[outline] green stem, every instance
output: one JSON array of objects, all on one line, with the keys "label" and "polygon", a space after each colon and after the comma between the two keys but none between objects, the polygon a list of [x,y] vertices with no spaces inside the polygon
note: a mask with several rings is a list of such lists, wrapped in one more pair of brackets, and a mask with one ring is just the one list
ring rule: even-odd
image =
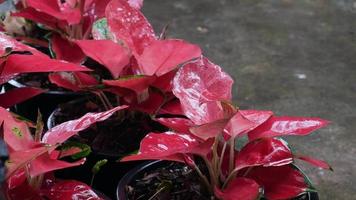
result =
[{"label": "green stem", "polygon": [[213,187],[217,186],[216,185],[215,175],[212,164],[206,157],[203,157],[203,159],[208,169],[210,178],[210,182],[212,186]]},{"label": "green stem", "polygon": [[223,190],[227,185],[236,175],[238,171],[239,170],[236,169],[232,170],[232,171],[227,178],[224,183],[222,187]]},{"label": "green stem", "polygon": [[210,183],[209,182],[206,176],[204,175],[196,164],[194,164],[194,168],[197,172],[198,174],[201,178],[206,186],[210,193],[211,194],[213,194],[213,190]]},{"label": "green stem", "polygon": [[224,157],[225,151],[226,151],[227,143],[228,142],[224,142],[223,148],[221,154],[219,164],[218,171],[221,177],[223,176],[222,170],[221,170]]},{"label": "green stem", "polygon": [[231,173],[233,171],[234,167],[234,158],[235,150],[234,152],[235,148],[234,150],[235,143],[235,139],[233,138],[232,137],[229,141],[230,148],[229,157],[229,173]]}]

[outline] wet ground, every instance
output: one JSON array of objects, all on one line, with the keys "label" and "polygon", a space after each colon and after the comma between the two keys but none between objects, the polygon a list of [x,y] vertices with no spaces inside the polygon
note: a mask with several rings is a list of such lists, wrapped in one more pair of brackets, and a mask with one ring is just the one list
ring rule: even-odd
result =
[{"label": "wet ground", "polygon": [[308,137],[288,138],[292,146],[299,152],[329,161],[335,171],[331,172],[311,168],[307,165],[303,165],[312,180],[319,191],[321,200],[351,200],[356,199],[356,1],[352,0],[218,0],[145,0],[144,12],[151,21],[158,33],[166,23],[170,23],[170,36],[185,39],[198,44],[203,48],[205,54],[231,74],[235,78],[234,97],[234,102],[243,108],[270,109],[279,115],[312,116],[319,116],[332,121],[331,125]]}]

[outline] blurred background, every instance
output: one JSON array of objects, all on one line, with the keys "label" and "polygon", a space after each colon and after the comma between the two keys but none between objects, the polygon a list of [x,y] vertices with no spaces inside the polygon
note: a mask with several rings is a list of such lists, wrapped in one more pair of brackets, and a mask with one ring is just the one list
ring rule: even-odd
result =
[{"label": "blurred background", "polygon": [[326,160],[333,166],[334,172],[320,170],[302,164],[302,167],[310,177],[315,186],[319,190],[320,199],[338,199],[349,200],[356,199],[356,1],[352,0],[146,0],[143,11],[158,33],[167,24],[171,25],[168,32],[169,37],[181,38],[200,45],[203,49],[205,54],[214,62],[219,65],[235,79],[234,92],[234,102],[242,108],[272,110],[278,115],[305,116],[317,116],[327,119],[332,122],[329,126],[306,137],[291,137],[287,139],[296,152]]}]

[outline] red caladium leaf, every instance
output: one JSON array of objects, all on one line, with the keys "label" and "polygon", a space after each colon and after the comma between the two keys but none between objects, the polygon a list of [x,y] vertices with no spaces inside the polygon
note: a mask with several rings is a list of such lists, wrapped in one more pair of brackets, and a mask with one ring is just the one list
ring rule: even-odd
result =
[{"label": "red caladium leaf", "polygon": [[296,155],[298,156],[294,156],[297,158],[311,164],[311,165],[322,168],[323,169],[325,169],[333,171],[332,167],[326,162],[318,159],[313,158],[306,156],[300,155]]},{"label": "red caladium leaf", "polygon": [[260,188],[258,184],[253,180],[251,179],[238,177],[231,181],[227,187],[223,191],[219,190],[221,189],[215,188],[215,194],[219,199],[226,200],[254,200],[258,199],[260,192]]},{"label": "red caladium leaf", "polygon": [[152,82],[152,86],[157,88],[164,92],[171,92],[172,90],[172,81],[177,72],[177,70],[173,70],[161,76],[157,77],[157,78],[153,84]]},{"label": "red caladium leaf", "polygon": [[137,75],[133,76],[124,77],[114,80],[103,80],[103,83],[106,85],[120,87],[129,89],[134,91],[138,94],[139,94],[145,90],[147,90],[149,86],[155,79],[155,77],[153,76],[146,76],[140,75]]},{"label": "red caladium leaf", "polygon": [[26,87],[24,88],[19,88],[13,89],[2,94],[0,94],[0,106],[6,108],[8,108],[22,102],[27,100],[31,98],[44,92],[46,91],[36,88]]},{"label": "red caladium leaf", "polygon": [[73,63],[77,64],[81,64],[85,58],[84,54],[81,50],[78,45],[73,42],[61,37],[60,35],[56,34],[54,34],[51,38],[51,48],[52,50],[55,54],[55,58],[60,60],[64,60]]},{"label": "red caladium leaf", "polygon": [[[145,136],[145,137],[141,142],[140,148],[138,154],[128,156],[123,158],[122,161],[145,160],[161,159],[164,160],[171,160],[173,155],[189,153],[201,143],[195,138],[188,134],[180,134],[172,132],[166,132],[164,133],[151,133]],[[176,160],[174,156],[174,160]]]},{"label": "red caladium leaf", "polygon": [[159,114],[163,114],[180,115],[184,115],[184,114],[182,110],[181,105],[178,99],[173,99],[175,100],[172,100],[164,104],[159,111]]},{"label": "red caladium leaf", "polygon": [[184,133],[188,133],[190,132],[189,129],[191,126],[194,126],[193,122],[188,119],[182,118],[157,118],[155,120],[173,130],[179,132]]},{"label": "red caladium leaf", "polygon": [[10,14],[13,16],[18,17],[22,17],[29,20],[42,24],[50,28],[54,29],[58,28],[58,25],[59,21],[54,17],[45,13],[40,12],[33,8],[29,7],[27,7],[18,12]]},{"label": "red caladium leaf", "polygon": [[161,107],[164,102],[164,95],[159,92],[153,90],[149,90],[148,97],[148,99],[142,102],[138,103],[134,103],[130,104],[130,106],[132,109],[136,109],[149,114],[156,114],[158,109]]},{"label": "red caladium leaf", "polygon": [[311,186],[308,180],[300,170],[295,167],[291,165],[283,165],[285,166],[271,167],[255,167],[248,173],[247,177],[255,180],[259,185],[263,187],[264,191],[264,195],[267,199],[272,200],[291,199],[300,195],[310,190]]},{"label": "red caladium leaf", "polygon": [[37,158],[44,154],[48,153],[49,148],[42,146],[39,147],[30,149],[29,149],[11,152],[9,156],[10,157],[6,164],[7,169],[6,176],[7,177],[9,177],[19,170],[24,168],[28,166],[29,162],[30,163]]},{"label": "red caladium leaf", "polygon": [[100,197],[87,185],[78,181],[72,180],[66,180],[64,181],[59,181],[49,188],[41,191],[41,194],[51,200],[63,200],[76,199],[81,200],[79,199],[96,200],[104,200]]},{"label": "red caladium leaf", "polygon": [[239,111],[244,118],[248,119],[248,120],[253,122],[258,126],[262,124],[270,118],[273,114],[273,112],[272,111],[256,110],[239,110]]},{"label": "red caladium leaf", "polygon": [[227,119],[222,119],[213,122],[197,126],[194,126],[189,129],[191,133],[200,138],[204,140],[206,140],[210,138],[214,138],[222,133],[222,132],[228,121]]},{"label": "red caladium leaf", "polygon": [[9,200],[42,200],[42,198],[39,193],[26,182],[23,183],[12,189],[7,188],[6,187],[4,191]]},{"label": "red caladium leaf", "polygon": [[65,61],[52,59],[45,57],[41,56],[29,55],[24,55],[14,54],[9,56],[1,74],[3,76],[20,73],[43,72],[47,72],[70,71],[91,71],[91,70],[83,66],[73,64]]},{"label": "red caladium leaf", "polygon": [[110,40],[77,40],[76,42],[85,54],[89,57],[95,60],[106,67],[111,73],[114,78],[118,77],[123,69],[129,62],[129,55],[125,49],[121,45],[117,44]]},{"label": "red caladium leaf", "polygon": [[231,89],[233,81],[226,73],[222,71],[220,67],[212,63],[206,58],[202,58],[198,60],[187,64],[179,69],[173,81],[173,92],[180,101],[182,105],[182,108],[186,116],[192,120],[195,124],[200,125],[224,118],[224,111],[219,101],[220,100],[225,100],[230,101],[231,97]]},{"label": "red caladium leaf", "polygon": [[273,138],[266,138],[264,139],[256,140],[249,143],[241,149],[236,158],[235,163],[235,167],[238,170],[242,169],[246,167],[259,166],[269,167],[270,166],[279,166],[288,164],[293,162],[293,156],[291,151],[287,145],[286,142],[281,139]]},{"label": "red caladium leaf", "polygon": [[197,57],[201,56],[201,50],[199,46],[188,43],[182,40],[171,39],[169,40],[157,40],[152,42],[149,46],[145,48],[142,54],[137,58],[139,65],[141,73],[147,75],[151,76],[155,74],[159,76],[163,75],[171,71],[176,68],[180,64],[182,64]]},{"label": "red caladium leaf", "polygon": [[6,185],[7,189],[9,189],[10,190],[15,188],[19,186],[24,183],[27,179],[26,172],[24,169],[20,169],[22,170],[19,170],[7,179],[6,180]]},{"label": "red caladium leaf", "polygon": [[57,86],[65,88],[69,90],[75,91],[79,91],[84,90],[85,86],[86,87],[94,86],[99,84],[97,80],[93,77],[88,74],[81,72],[58,72],[56,73],[51,73],[48,77],[51,83],[56,84]]},{"label": "red caladium leaf", "polygon": [[0,33],[0,54],[1,56],[5,54],[8,48],[10,48],[12,52],[13,51],[28,51],[35,55],[41,56],[45,56],[46,58],[46,55],[33,48],[15,40],[15,39],[8,36],[5,33],[1,32]]},{"label": "red caladium leaf", "polygon": [[0,124],[2,124],[4,140],[10,149],[10,150],[14,150],[16,151],[28,149],[33,147],[35,144],[32,137],[29,129],[26,123],[21,121],[14,118],[10,112],[5,109],[1,107],[0,108]]},{"label": "red caladium leaf", "polygon": [[134,8],[137,9],[141,9],[143,5],[143,0],[128,0],[129,5]]},{"label": "red caladium leaf", "polygon": [[143,49],[149,45],[152,41],[156,40],[156,37],[153,28],[144,16],[140,11],[130,6],[126,0],[113,0],[107,5],[106,12],[106,17],[108,21],[109,27],[111,32],[114,37],[114,42],[124,42],[130,50],[132,50],[134,54],[139,55],[143,52]]},{"label": "red caladium leaf", "polygon": [[79,7],[75,5],[71,4],[67,2],[61,3],[61,1],[53,0],[45,0],[47,1],[39,0],[26,0],[26,2],[27,6],[36,9],[36,10],[57,18],[58,20],[62,20],[66,21],[69,25],[79,24],[81,20],[81,15],[82,15]]},{"label": "red caladium leaf", "polygon": [[225,140],[229,140],[231,137],[234,138],[240,136],[259,125],[260,124],[253,123],[255,122],[248,120],[239,110],[235,115],[231,117],[224,127],[223,134]]},{"label": "red caladium leaf", "polygon": [[50,158],[50,155],[47,153],[44,154],[39,156],[30,163],[29,168],[29,173],[31,177],[33,177],[53,171],[61,169],[68,168],[80,165],[84,163],[86,159],[82,159],[78,161],[72,163]]},{"label": "red caladium leaf", "polygon": [[45,133],[42,139],[42,142],[45,143],[53,145],[62,143],[72,136],[85,129],[97,122],[106,120],[107,119],[116,112],[120,110],[122,110],[128,108],[128,106],[124,105],[123,106],[119,106],[107,111],[98,113],[88,113],[80,118],[75,120],[68,121],[56,126]]},{"label": "red caladium leaf", "polygon": [[268,137],[284,136],[291,135],[307,135],[314,131],[327,125],[329,122],[325,120],[319,118],[303,117],[275,117],[273,116],[264,123],[255,129],[248,133],[249,139],[254,140],[259,138]]}]

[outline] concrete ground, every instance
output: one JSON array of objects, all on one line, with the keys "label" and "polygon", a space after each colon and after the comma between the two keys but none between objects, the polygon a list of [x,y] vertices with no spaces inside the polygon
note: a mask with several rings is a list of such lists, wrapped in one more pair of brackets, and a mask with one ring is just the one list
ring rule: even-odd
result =
[{"label": "concrete ground", "polygon": [[287,138],[296,151],[329,161],[335,172],[324,171],[304,165],[302,166],[309,175],[319,191],[321,199],[339,200],[349,200],[356,199],[356,20],[356,1],[351,0],[217,0],[145,0],[144,12],[158,32],[166,23],[170,23],[169,36],[185,39],[198,44],[203,48],[205,54],[232,75],[235,80],[234,95],[234,102],[243,108],[269,109],[280,115],[311,116],[318,116],[332,121],[331,125],[307,137],[293,137]]}]

